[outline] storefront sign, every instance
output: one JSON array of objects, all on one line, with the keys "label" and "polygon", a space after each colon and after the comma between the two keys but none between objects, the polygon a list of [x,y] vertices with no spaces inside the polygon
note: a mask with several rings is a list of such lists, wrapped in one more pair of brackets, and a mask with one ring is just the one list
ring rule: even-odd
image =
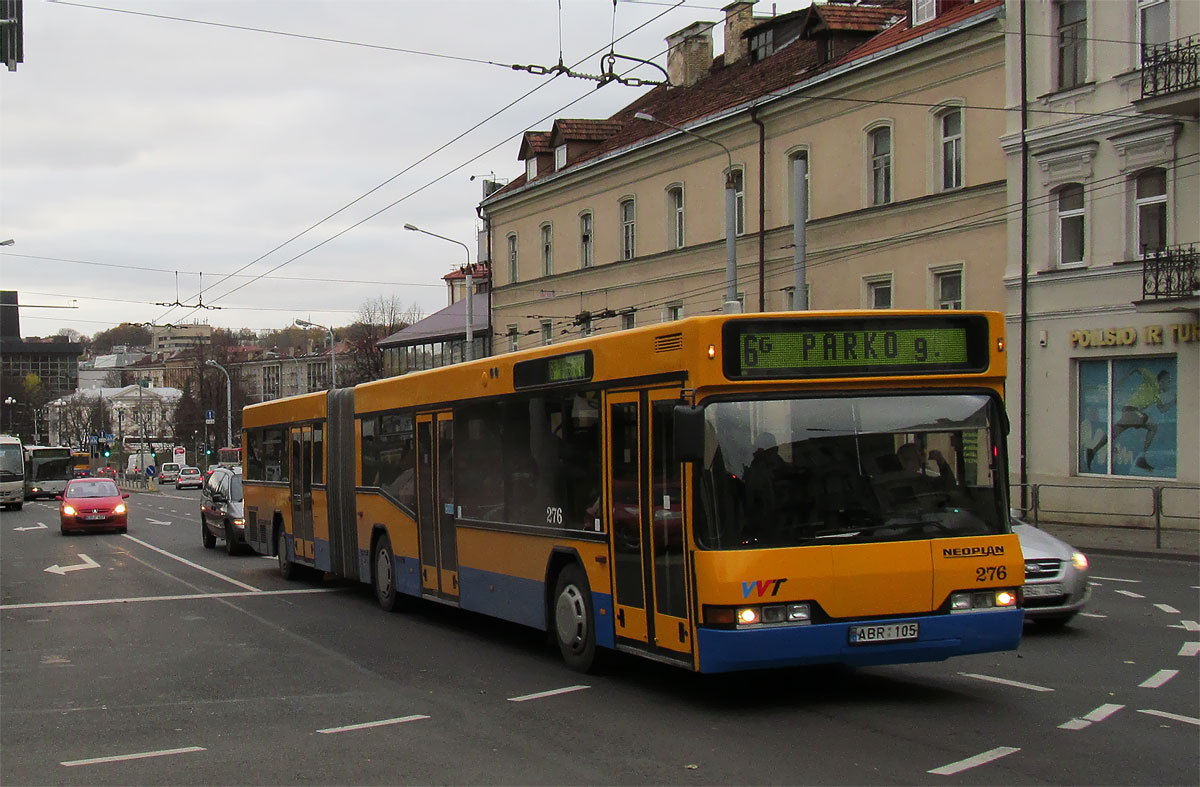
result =
[{"label": "storefront sign", "polygon": [[1070,342],[1072,347],[1086,348],[1128,346],[1136,345],[1140,342],[1145,345],[1182,344],[1200,342],[1200,323],[1177,323],[1165,326],[1157,325],[1144,326],[1140,332],[1134,327],[1074,330],[1070,331]]}]

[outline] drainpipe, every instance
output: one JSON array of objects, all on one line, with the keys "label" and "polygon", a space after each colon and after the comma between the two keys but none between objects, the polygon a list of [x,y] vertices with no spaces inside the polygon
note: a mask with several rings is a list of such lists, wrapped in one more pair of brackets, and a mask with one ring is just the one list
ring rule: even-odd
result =
[{"label": "drainpipe", "polygon": [[758,151],[758,251],[758,275],[759,279],[758,312],[765,312],[765,164],[765,126],[758,116],[758,108],[756,104],[750,108],[750,120],[757,125],[759,130]]},{"label": "drainpipe", "polygon": [[1019,2],[1021,99],[1021,199],[1020,240],[1021,254],[1019,344],[1020,348],[1019,369],[1019,415],[1020,419],[1019,440],[1019,482],[1021,493],[1021,511],[1026,510],[1028,475],[1027,459],[1028,373],[1027,363],[1029,262],[1028,211],[1029,151],[1027,138],[1028,116],[1026,3]]}]

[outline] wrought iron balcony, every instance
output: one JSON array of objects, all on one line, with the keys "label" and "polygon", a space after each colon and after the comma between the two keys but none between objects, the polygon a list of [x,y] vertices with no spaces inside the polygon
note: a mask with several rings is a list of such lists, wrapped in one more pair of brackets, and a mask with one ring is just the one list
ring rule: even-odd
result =
[{"label": "wrought iron balcony", "polygon": [[1197,243],[1145,251],[1143,266],[1143,300],[1193,297],[1200,289],[1200,279],[1197,262],[1200,254],[1197,250]]},{"label": "wrought iron balcony", "polygon": [[1159,44],[1142,44],[1142,99],[1171,94],[1200,86],[1200,73],[1198,73],[1198,55],[1200,55],[1200,42],[1191,36],[1170,42]]}]

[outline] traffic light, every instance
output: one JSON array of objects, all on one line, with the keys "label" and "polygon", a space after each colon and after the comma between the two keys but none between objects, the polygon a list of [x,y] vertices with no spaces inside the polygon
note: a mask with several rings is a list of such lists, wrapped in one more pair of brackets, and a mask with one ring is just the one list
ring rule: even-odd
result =
[{"label": "traffic light", "polygon": [[212,452],[211,446],[210,448],[206,446],[205,451],[205,455],[207,456],[211,456]]},{"label": "traffic light", "polygon": [[105,458],[109,458],[111,455],[111,446],[106,443],[102,444],[101,445],[102,454]]}]

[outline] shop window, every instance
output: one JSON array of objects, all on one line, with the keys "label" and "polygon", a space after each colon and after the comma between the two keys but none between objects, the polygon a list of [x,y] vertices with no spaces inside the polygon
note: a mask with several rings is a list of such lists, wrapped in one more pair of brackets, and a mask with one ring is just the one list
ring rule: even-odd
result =
[{"label": "shop window", "polygon": [[1177,457],[1176,359],[1172,357],[1081,360],[1078,367],[1077,469],[1079,473],[1118,476],[1175,478],[1177,473]]}]

